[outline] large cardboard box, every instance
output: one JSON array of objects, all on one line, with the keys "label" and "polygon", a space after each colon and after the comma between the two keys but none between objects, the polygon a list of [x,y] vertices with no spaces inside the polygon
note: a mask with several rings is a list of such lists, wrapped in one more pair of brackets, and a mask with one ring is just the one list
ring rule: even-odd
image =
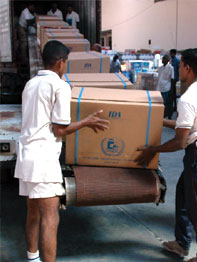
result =
[{"label": "large cardboard box", "polygon": [[41,15],[36,15],[36,22],[41,21],[63,21],[63,20],[56,16]]},{"label": "large cardboard box", "polygon": [[71,28],[68,23],[65,22],[61,20],[55,21],[50,21],[52,20],[46,21],[44,21],[42,20],[37,22],[37,42],[40,43],[42,41],[43,37],[44,30],[45,28],[49,28],[66,29]]},{"label": "large cardboard box", "polygon": [[143,73],[139,72],[137,75],[136,85],[136,89],[147,90],[157,90],[158,77],[158,73],[149,73],[151,72]]},{"label": "large cardboard box", "polygon": [[48,32],[43,34],[43,38],[40,45],[41,47],[41,49],[42,51],[45,45],[48,41],[53,40],[62,41],[66,39],[82,39],[84,38],[83,34],[81,34],[77,32],[65,32],[55,33],[51,32],[49,28],[48,27]]},{"label": "large cardboard box", "polygon": [[62,79],[70,84],[70,85],[75,86],[82,87],[80,86],[87,87],[103,88],[122,89],[133,89],[133,85],[123,74],[119,73],[105,73],[99,74],[101,73],[83,74],[67,74],[65,73],[62,77]]},{"label": "large cardboard box", "polygon": [[[86,39],[58,39],[59,41],[69,48],[70,52],[88,52],[90,49],[90,42]],[[42,49],[41,50],[42,52]]]},{"label": "large cardboard box", "polygon": [[[162,98],[159,91],[130,90],[89,88],[84,88],[74,87],[72,90],[71,111],[72,122],[82,120],[90,114],[101,109],[103,110],[101,117],[110,120],[110,129],[96,133],[91,128],[84,128],[71,135],[66,136],[66,164],[77,165],[100,166],[122,167],[143,168],[134,161],[139,154],[137,150],[138,146],[151,145],[159,145],[161,141],[161,136],[164,108]],[[158,153],[146,168],[155,169],[158,167],[158,158]]]},{"label": "large cardboard box", "polygon": [[67,66],[65,72],[66,73],[109,73],[110,69],[110,60],[109,56],[93,51],[88,51],[90,52],[71,52],[68,57]]}]

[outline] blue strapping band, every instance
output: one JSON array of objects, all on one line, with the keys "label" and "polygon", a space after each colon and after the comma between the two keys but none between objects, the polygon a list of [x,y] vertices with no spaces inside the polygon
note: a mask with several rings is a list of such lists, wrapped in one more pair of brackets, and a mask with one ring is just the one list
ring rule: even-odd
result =
[{"label": "blue strapping band", "polygon": [[124,81],[118,73],[115,73],[115,74],[121,81],[124,85],[124,89],[127,89],[127,85],[125,81]]},{"label": "blue strapping band", "polygon": [[88,42],[85,38],[84,40],[85,44],[85,51],[88,52]]},{"label": "blue strapping band", "polygon": [[66,73],[64,73],[64,75],[68,84],[71,85],[68,77]]},{"label": "blue strapping band", "polygon": [[67,61],[67,73],[71,72],[70,71],[70,61]]},{"label": "blue strapping band", "polygon": [[[150,94],[148,89],[147,92],[149,105],[148,120],[146,134],[146,141],[145,145],[148,146],[149,136],[150,130],[150,126],[151,114],[151,110],[152,104]],[[145,168],[146,168],[146,165],[142,166]]]},{"label": "blue strapping band", "polygon": [[52,39],[56,39],[56,37],[53,33],[53,31],[52,33],[49,27],[48,30],[49,34],[54,38]]},{"label": "blue strapping band", "polygon": [[[77,166],[78,158],[78,145],[79,131],[76,131],[75,142],[75,163]],[[77,121],[81,120],[80,119],[80,105],[82,94],[84,90],[84,87],[82,87],[78,98],[77,109]]]},{"label": "blue strapping band", "polygon": [[[95,56],[100,58],[100,73],[102,73],[102,56],[100,56],[94,53],[90,53],[91,54]],[[89,52],[88,52],[89,53]]]},{"label": "blue strapping band", "polygon": [[151,114],[151,110],[152,104],[150,94],[148,89],[147,92],[149,105],[148,120],[147,126],[146,137],[146,144],[144,145],[148,146],[149,136],[150,130],[150,126]]}]

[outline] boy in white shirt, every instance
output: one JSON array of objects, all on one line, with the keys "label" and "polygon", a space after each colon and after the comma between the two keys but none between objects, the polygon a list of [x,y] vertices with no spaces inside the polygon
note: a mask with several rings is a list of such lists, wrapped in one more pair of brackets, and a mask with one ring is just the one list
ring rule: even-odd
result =
[{"label": "boy in white shirt", "polygon": [[39,239],[41,247],[43,262],[54,262],[56,255],[57,229],[59,222],[59,196],[66,194],[62,184],[62,174],[59,159],[62,143],[62,136],[70,134],[81,128],[86,127],[92,128],[94,132],[107,129],[109,121],[100,118],[99,115],[102,111],[95,112],[84,119],[80,121],[71,123],[70,111],[71,91],[70,86],[60,78],[65,71],[69,50],[66,46],[57,41],[50,41],[45,45],[42,56],[45,70],[40,70],[34,78],[27,82],[22,95],[22,124],[21,135],[19,141],[19,149],[15,171],[15,177],[19,179],[19,195],[27,197],[27,213],[26,228],[27,254],[29,262],[40,262],[38,247]]},{"label": "boy in white shirt", "polygon": [[158,84],[158,85],[157,89],[160,91],[164,101],[165,108],[164,117],[168,117],[170,120],[173,112],[172,101],[172,97],[171,92],[173,84],[174,76],[174,70],[171,64],[169,64],[169,57],[168,55],[164,55],[162,59],[163,66],[159,67]]},{"label": "boy in white shirt", "polygon": [[[178,110],[178,116],[177,120],[168,120],[164,119],[163,125],[167,127],[175,129],[176,131],[174,138],[159,146],[152,146],[139,148],[138,151],[142,151],[142,154],[135,160],[141,165],[148,165],[157,152],[174,152],[185,148],[185,154],[183,160],[183,164],[184,168],[176,187],[176,214],[175,237],[174,241],[163,242],[163,247],[169,251],[179,255],[181,257],[188,256],[190,246],[192,239],[192,231],[195,230],[196,234],[196,242],[197,240],[197,48],[194,49],[188,49],[182,52],[179,71],[181,81],[186,83],[187,89],[185,93],[181,97],[178,103],[177,112]],[[197,262],[197,256],[188,261],[193,262]]]},{"label": "boy in white shirt", "polygon": [[47,12],[47,15],[51,16],[55,16],[59,18],[61,20],[63,20],[63,15],[61,11],[57,8],[57,3],[53,2],[51,5],[51,7],[50,11]]},{"label": "boy in white shirt", "polygon": [[68,8],[68,12],[66,16],[66,22],[71,26],[74,28],[77,28],[77,23],[79,23],[80,19],[79,20],[79,16],[74,10],[73,12],[73,8],[72,5],[69,5]]}]

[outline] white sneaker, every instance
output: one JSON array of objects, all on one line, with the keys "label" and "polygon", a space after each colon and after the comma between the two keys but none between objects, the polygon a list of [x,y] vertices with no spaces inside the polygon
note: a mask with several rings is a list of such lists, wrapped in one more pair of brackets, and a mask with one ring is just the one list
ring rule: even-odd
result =
[{"label": "white sneaker", "polygon": [[170,241],[168,242],[163,242],[162,244],[164,248],[165,249],[170,252],[174,253],[180,256],[180,257],[184,257],[188,255],[189,252],[180,246],[177,242],[178,241]]}]

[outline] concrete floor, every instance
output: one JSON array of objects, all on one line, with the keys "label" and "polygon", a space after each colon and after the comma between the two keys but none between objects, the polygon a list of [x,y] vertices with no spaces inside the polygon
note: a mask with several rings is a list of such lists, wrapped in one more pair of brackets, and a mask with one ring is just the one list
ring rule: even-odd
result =
[{"label": "concrete floor", "polygon": [[[160,243],[164,240],[173,240],[174,220],[174,204],[175,186],[182,168],[182,164],[183,150],[175,153],[161,154],[160,160],[163,170],[163,174],[167,182],[168,188],[166,196],[166,202],[157,206],[154,204],[138,204],[115,206],[83,207],[70,207],[65,211],[60,212],[60,223],[58,237],[58,243],[57,262],[72,262],[76,261],[85,262],[144,262],[148,261],[157,262],[170,262],[181,261],[177,256],[163,250]],[[26,251],[24,234],[25,214],[25,199],[18,196],[18,186],[17,181],[1,184],[1,242],[0,246],[1,250],[0,262],[12,262],[10,261],[22,262],[26,262]],[[175,131],[165,128],[163,130],[162,141],[165,141],[173,137]],[[193,241],[189,256],[194,256],[197,247],[195,242]]]}]

